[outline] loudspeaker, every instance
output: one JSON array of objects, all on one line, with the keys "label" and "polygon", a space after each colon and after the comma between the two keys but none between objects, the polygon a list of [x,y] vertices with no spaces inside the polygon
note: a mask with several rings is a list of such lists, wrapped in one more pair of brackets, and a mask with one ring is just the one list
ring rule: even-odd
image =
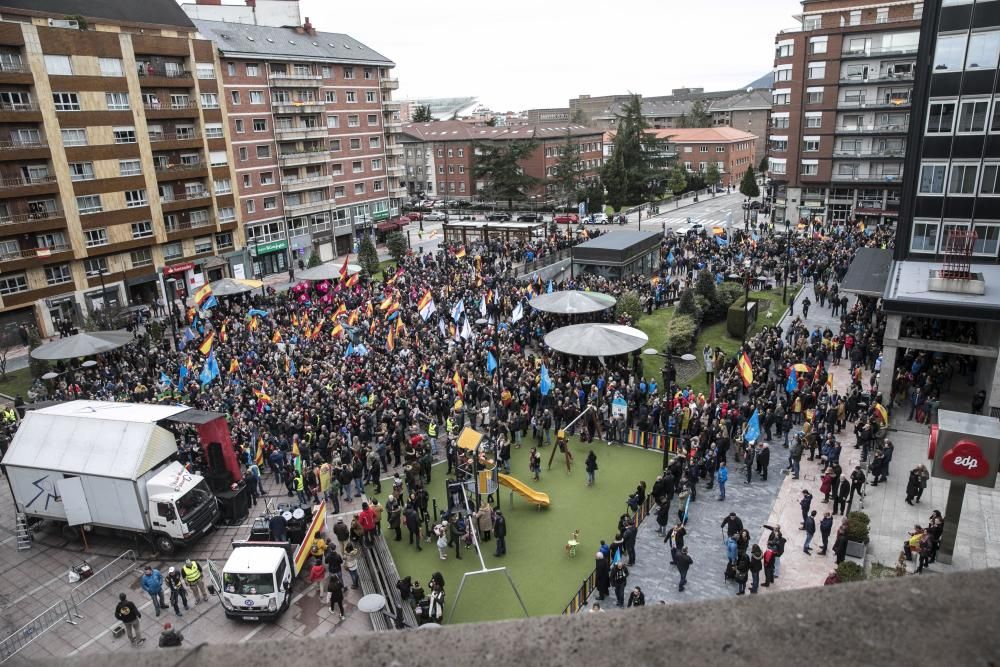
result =
[{"label": "loudspeaker", "polygon": [[226,471],[226,465],[223,457],[222,446],[220,442],[210,442],[206,447],[206,454],[208,470],[213,473]]}]

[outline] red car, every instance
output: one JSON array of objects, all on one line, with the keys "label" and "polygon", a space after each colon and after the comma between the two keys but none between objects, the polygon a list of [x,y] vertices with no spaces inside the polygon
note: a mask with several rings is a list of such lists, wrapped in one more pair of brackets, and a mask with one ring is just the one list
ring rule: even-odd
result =
[{"label": "red car", "polygon": [[423,219],[423,214],[419,212],[409,212],[404,215],[412,221],[419,221]]},{"label": "red car", "polygon": [[573,213],[561,213],[555,215],[553,219],[555,223],[562,224],[574,224],[579,222],[578,214]]}]

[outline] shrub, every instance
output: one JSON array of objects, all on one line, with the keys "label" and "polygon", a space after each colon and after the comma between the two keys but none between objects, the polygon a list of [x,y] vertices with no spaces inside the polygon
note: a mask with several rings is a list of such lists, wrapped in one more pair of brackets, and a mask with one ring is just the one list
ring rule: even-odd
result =
[{"label": "shrub", "polygon": [[713,322],[712,315],[714,314],[716,303],[706,298],[702,295],[696,293],[694,297],[697,321],[701,324],[707,324]]},{"label": "shrub", "polygon": [[379,264],[380,264],[375,246],[370,236],[366,235],[361,239],[357,260],[363,271],[365,276],[370,277],[379,271]]},{"label": "shrub", "polygon": [[850,512],[847,516],[847,538],[851,541],[867,544],[869,541],[870,528],[869,527],[870,519],[866,513],[862,512]]},{"label": "shrub", "polygon": [[406,237],[400,231],[393,231],[388,236],[386,240],[387,249],[389,253],[393,258],[397,264],[401,263],[408,251],[408,246]]},{"label": "shrub", "polygon": [[627,291],[619,299],[616,305],[615,310],[616,316],[627,315],[633,323],[638,321],[642,314],[642,305],[638,293],[634,291]]},{"label": "shrub", "polygon": [[836,572],[841,582],[849,582],[862,581],[866,579],[866,574],[863,567],[851,561],[844,561],[837,565]]},{"label": "shrub", "polygon": [[694,316],[676,313],[667,325],[664,347],[667,354],[679,355],[693,352],[698,331],[697,323]]},{"label": "shrub", "polygon": [[695,301],[695,296],[694,291],[689,288],[684,290],[681,295],[676,308],[676,314],[683,315],[688,315],[697,318],[697,305]]},{"label": "shrub", "polygon": [[322,262],[318,253],[313,251],[310,256],[308,262],[308,267],[312,268],[320,265]]},{"label": "shrub", "polygon": [[738,299],[743,296],[744,290],[738,283],[730,282],[725,282],[717,287],[716,291],[717,299],[724,309],[728,309]]},{"label": "shrub", "polygon": [[717,300],[715,279],[707,269],[704,269],[698,273],[695,288],[696,294],[701,296],[711,303]]},{"label": "shrub", "polygon": [[[30,373],[33,378],[39,378],[50,370],[50,365],[48,361],[31,357],[29,353],[29,363]],[[36,328],[32,326],[29,330],[29,341],[28,345],[29,351],[39,347],[43,342]]]}]

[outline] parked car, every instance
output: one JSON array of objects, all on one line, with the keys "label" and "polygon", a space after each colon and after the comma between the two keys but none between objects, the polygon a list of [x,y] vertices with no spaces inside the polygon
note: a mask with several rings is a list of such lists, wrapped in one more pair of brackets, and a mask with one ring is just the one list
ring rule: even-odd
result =
[{"label": "parked car", "polygon": [[437,212],[432,212],[430,213],[424,214],[423,219],[425,222],[436,221],[447,221],[447,216],[445,213]]},{"label": "parked car", "polygon": [[485,217],[487,221],[500,221],[502,222],[511,220],[511,216],[509,213],[498,211],[493,211],[487,213]]},{"label": "parked car", "polygon": [[543,222],[543,215],[540,213],[524,213],[517,216],[517,221],[522,222]]},{"label": "parked car", "polygon": [[579,222],[578,214],[572,213],[560,213],[555,215],[553,219],[555,223],[562,224],[575,224]]},{"label": "parked car", "polygon": [[417,212],[411,212],[413,211],[405,213],[406,217],[413,221],[419,221],[424,219],[424,214]]},{"label": "parked car", "polygon": [[608,224],[608,216],[602,212],[598,213],[591,214],[590,219],[590,224],[601,225]]}]

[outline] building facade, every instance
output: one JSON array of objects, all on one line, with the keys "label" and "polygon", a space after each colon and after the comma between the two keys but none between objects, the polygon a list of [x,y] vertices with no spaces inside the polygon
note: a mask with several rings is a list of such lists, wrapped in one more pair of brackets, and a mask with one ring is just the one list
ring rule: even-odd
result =
[{"label": "building facade", "polygon": [[568,141],[575,143],[579,151],[580,178],[583,183],[597,180],[603,161],[603,131],[578,125],[560,125],[546,124],[503,126],[474,125],[461,121],[438,121],[433,123],[409,124],[403,127],[402,140],[404,147],[405,185],[410,194],[469,201],[478,199],[485,185],[474,178],[475,144],[508,141],[536,141],[536,149],[521,165],[525,173],[538,179],[540,185],[529,195],[530,203],[543,204],[556,195],[548,189],[546,181],[553,176],[563,148]]},{"label": "building facade", "polygon": [[149,0],[143,3],[109,2],[93,7],[80,3],[78,19],[65,19],[65,2],[47,12],[45,1],[4,0],[0,10],[0,327],[32,326],[49,336],[63,319],[79,326],[87,315],[102,307],[152,302],[166,296],[162,276],[175,277],[188,291],[208,280],[244,273],[244,238],[235,201],[232,153],[224,117],[226,105],[219,88],[220,68],[212,43],[196,38],[194,26],[172,0]]},{"label": "building facade", "polygon": [[393,62],[347,35],[315,31],[307,17],[301,27],[280,27],[195,19],[199,33],[212,41],[218,50],[222,71],[222,94],[228,105],[228,130],[232,137],[239,206],[246,226],[247,248],[253,259],[253,274],[258,276],[278,273],[306,264],[314,253],[324,261],[352,251],[357,236],[372,233],[377,223],[399,214],[403,172],[399,104],[390,99],[399,82],[391,76]]},{"label": "building facade", "polygon": [[713,163],[719,171],[721,178],[719,185],[737,187],[743,175],[750,166],[756,167],[756,135],[729,127],[715,127],[711,128],[681,128],[653,130],[656,137],[665,143],[666,157],[681,165],[690,173],[699,173],[704,175]]},{"label": "building facade", "polygon": [[860,0],[804,0],[800,27],[776,35],[773,99],[768,137],[769,173],[777,220],[801,221],[821,225],[840,225],[856,220],[871,224],[894,224],[899,214],[901,189],[904,175],[905,140],[909,126],[914,72],[924,3],[917,0],[877,3]]}]

